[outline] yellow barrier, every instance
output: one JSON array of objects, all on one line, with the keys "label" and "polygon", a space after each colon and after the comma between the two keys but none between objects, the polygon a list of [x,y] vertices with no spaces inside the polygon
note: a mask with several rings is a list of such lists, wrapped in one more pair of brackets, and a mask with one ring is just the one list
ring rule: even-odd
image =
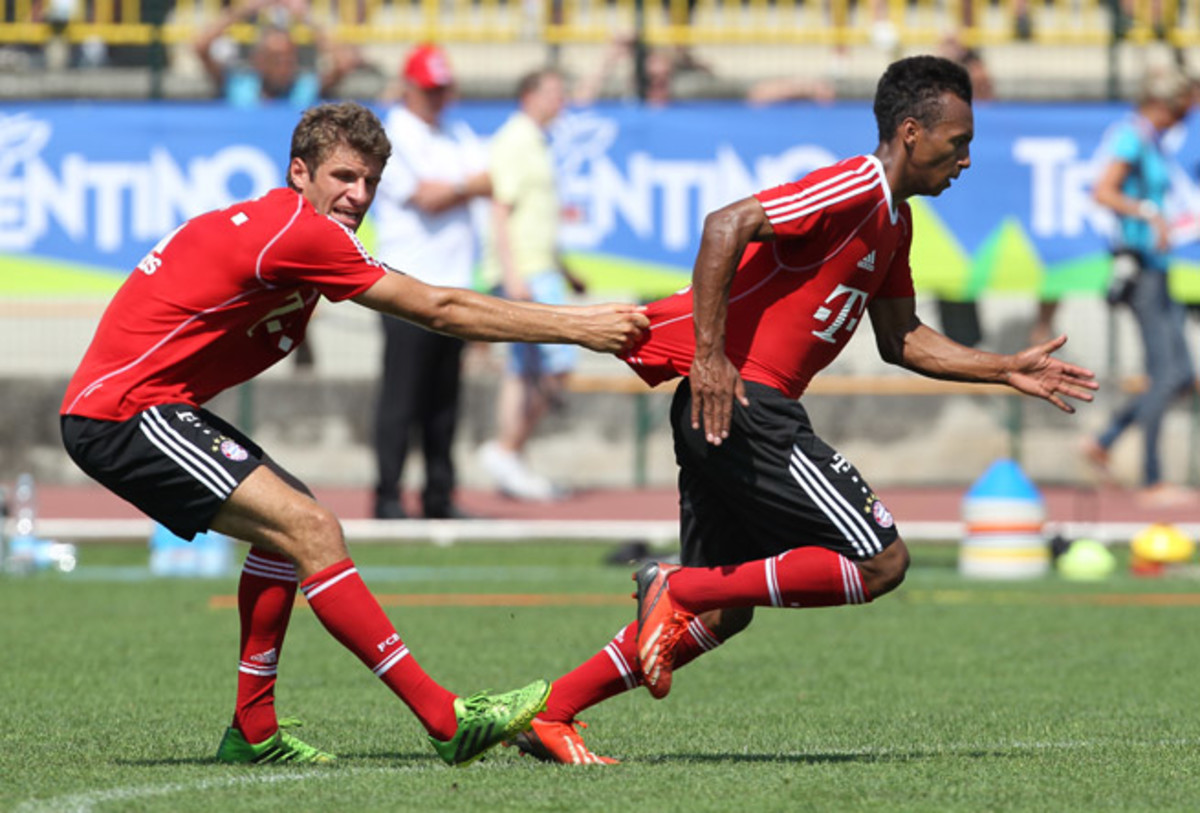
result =
[{"label": "yellow barrier", "polygon": [[[1019,33],[1017,0],[802,0],[645,0],[641,11],[646,41],[652,45],[741,44],[866,44],[883,29],[901,45],[935,44],[948,30],[959,30],[964,44],[977,47],[1015,42]],[[605,42],[634,30],[639,11],[633,0],[351,0],[313,0],[313,19],[339,41],[366,44],[419,41],[499,43],[526,40],[556,44]],[[44,16],[51,3],[13,0],[0,8],[0,43],[43,43],[60,34],[72,43],[96,38],[111,45],[188,42],[221,12],[220,0],[177,0],[161,26],[153,22],[171,4],[165,0],[76,0],[68,19],[55,21]],[[1050,45],[1107,45],[1117,30],[1128,43],[1143,44],[1160,38],[1177,47],[1200,45],[1200,0],[1028,0],[1028,37],[1035,43]],[[252,41],[255,27],[242,24],[230,31],[234,40]],[[312,37],[308,26],[296,25],[296,34],[302,42]],[[1127,9],[1114,21],[1114,8]]]}]

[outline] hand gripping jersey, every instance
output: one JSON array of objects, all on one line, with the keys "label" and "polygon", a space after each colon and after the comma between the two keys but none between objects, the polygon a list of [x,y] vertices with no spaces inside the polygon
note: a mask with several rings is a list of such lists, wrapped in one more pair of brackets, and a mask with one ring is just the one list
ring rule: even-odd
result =
[{"label": "hand gripping jersey", "polygon": [[184,403],[199,406],[227,388],[246,381],[286,356],[304,337],[307,323],[320,295],[336,301],[362,293],[387,273],[383,266],[367,254],[352,232],[336,221],[317,212],[299,193],[289,189],[276,189],[260,198],[195,217],[162,240],[137,266],[109,304],[86,353],[67,390],[60,412],[104,420],[124,420],[151,406],[164,403]]},{"label": "hand gripping jersey", "polygon": [[[726,330],[726,353],[744,379],[770,386],[796,399],[802,394],[813,376],[836,358],[864,318],[868,304],[876,297],[903,298],[914,296],[909,257],[912,236],[911,211],[906,202],[894,205],[881,163],[873,156],[859,156],[810,173],[804,179],[756,194],[775,232],[776,240],[751,244],[743,255],[730,290]],[[692,292],[690,287],[648,306],[649,338],[623,358],[649,385],[689,373],[695,350]]]}]

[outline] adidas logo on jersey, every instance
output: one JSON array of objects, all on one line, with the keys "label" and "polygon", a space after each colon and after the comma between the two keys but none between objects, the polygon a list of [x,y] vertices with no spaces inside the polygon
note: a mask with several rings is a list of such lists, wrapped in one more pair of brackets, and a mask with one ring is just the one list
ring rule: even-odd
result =
[{"label": "adidas logo on jersey", "polygon": [[857,268],[870,272],[874,272],[875,268],[876,251],[872,250],[857,263]]}]

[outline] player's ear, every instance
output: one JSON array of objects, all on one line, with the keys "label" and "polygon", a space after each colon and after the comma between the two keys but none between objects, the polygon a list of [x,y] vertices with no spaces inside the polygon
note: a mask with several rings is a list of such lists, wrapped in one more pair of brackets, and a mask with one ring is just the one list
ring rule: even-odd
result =
[{"label": "player's ear", "polygon": [[310,175],[309,170],[305,162],[299,157],[293,157],[288,168],[288,186],[299,191],[303,192],[310,180]]}]

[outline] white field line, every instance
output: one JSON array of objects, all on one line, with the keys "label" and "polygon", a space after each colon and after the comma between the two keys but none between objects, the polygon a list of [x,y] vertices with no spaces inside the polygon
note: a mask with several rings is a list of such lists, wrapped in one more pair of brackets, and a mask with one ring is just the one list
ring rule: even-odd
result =
[{"label": "white field line", "polygon": [[263,786],[288,782],[337,781],[345,777],[373,774],[408,772],[428,769],[422,766],[398,766],[389,768],[376,767],[324,769],[266,773],[254,768],[248,768],[246,775],[229,775],[191,781],[109,788],[42,799],[28,800],[17,807],[13,813],[91,813],[97,807],[153,798],[238,787]]},{"label": "white field line", "polygon": [[[245,775],[215,777],[192,781],[111,788],[23,802],[13,813],[93,813],[98,806],[173,795],[248,786],[263,786],[285,782],[330,781],[360,775],[427,771],[426,766],[398,766],[389,768],[378,767],[348,768],[281,773],[250,772]],[[1142,748],[1169,748],[1200,745],[1200,738],[1172,738],[1152,740],[1109,740],[1015,741],[984,743],[946,743],[924,749],[918,744],[911,748],[835,748],[816,747],[797,752],[783,753],[777,756],[802,758],[818,750],[821,755],[876,757],[905,756],[924,758],[963,753],[1060,750],[1065,751],[1110,747],[1119,749]]]}]

